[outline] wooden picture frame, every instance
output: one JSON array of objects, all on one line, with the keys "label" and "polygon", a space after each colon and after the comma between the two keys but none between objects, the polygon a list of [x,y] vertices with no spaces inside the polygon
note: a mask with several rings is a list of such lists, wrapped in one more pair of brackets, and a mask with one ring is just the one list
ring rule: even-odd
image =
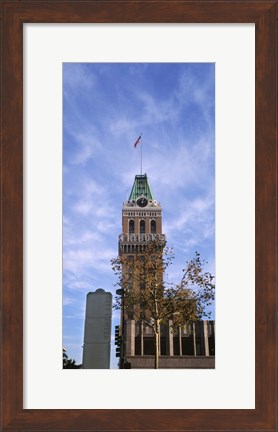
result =
[{"label": "wooden picture frame", "polygon": [[[82,430],[86,431],[133,430],[188,431],[192,430],[207,431],[277,431],[277,382],[276,251],[277,228],[276,221],[276,155],[277,133],[276,105],[277,101],[277,43],[276,39],[277,3],[273,0],[256,1],[162,0],[153,1],[129,0],[46,1],[42,0],[26,1],[2,0],[2,118],[1,237],[2,279],[2,327],[1,366],[2,385],[1,389],[2,431]],[[179,410],[136,409],[126,410],[61,410],[23,410],[23,197],[23,23],[37,23],[255,23],[256,28],[256,165],[255,174],[256,202],[255,206],[256,226],[255,238],[256,280],[256,373],[255,378],[256,392],[255,409]]]}]

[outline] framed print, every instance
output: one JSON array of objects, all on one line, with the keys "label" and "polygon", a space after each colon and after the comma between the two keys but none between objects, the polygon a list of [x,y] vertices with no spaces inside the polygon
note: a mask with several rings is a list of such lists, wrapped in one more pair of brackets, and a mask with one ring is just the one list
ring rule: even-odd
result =
[{"label": "framed print", "polygon": [[[185,25],[177,31],[175,25],[101,26],[52,25],[49,33],[49,26],[26,24],[24,31],[26,43],[24,47],[25,149],[24,155],[25,177],[25,241],[26,247],[24,257],[27,279],[24,285],[25,306],[29,312],[24,321],[24,370],[28,381],[24,395],[24,408],[79,408],[83,409],[188,408],[254,408],[254,344],[254,241],[254,177],[255,144],[254,139],[254,90],[255,84],[254,25],[230,26]],[[169,184],[171,176],[170,167],[162,169],[166,143],[162,137],[154,150],[155,157],[149,177],[154,194],[167,179],[167,188],[163,187],[159,195],[171,192],[171,197],[179,191],[178,196],[189,189],[192,197],[192,178],[190,188],[185,186],[190,170],[203,190],[196,202],[195,220],[199,219],[199,228],[205,220],[206,232],[205,246],[210,244],[206,212],[211,218],[215,210],[217,222],[216,236],[217,290],[216,314],[217,318],[217,365],[213,371],[183,369],[176,372],[159,368],[155,376],[151,371],[133,369],[128,373],[138,391],[126,401],[122,371],[87,370],[67,377],[69,372],[60,370],[61,332],[60,310],[62,306],[60,292],[61,276],[56,263],[60,262],[62,236],[57,227],[61,226],[61,201],[66,212],[67,203],[61,197],[61,150],[62,122],[66,133],[63,143],[67,143],[77,122],[89,115],[87,122],[77,131],[78,137],[67,159],[67,148],[63,148],[63,158],[68,161],[64,172],[63,193],[73,195],[75,188],[78,194],[69,207],[74,209],[74,214],[82,214],[94,224],[89,230],[86,220],[82,223],[89,248],[84,250],[83,234],[78,234],[78,241],[75,246],[72,238],[68,241],[68,233],[77,233],[79,228],[70,228],[70,214],[63,215],[65,229],[63,239],[67,247],[63,268],[65,276],[64,283],[70,285],[66,297],[66,324],[80,334],[79,339],[73,341],[73,330],[63,329],[64,346],[79,364],[81,360],[84,309],[78,309],[77,295],[81,296],[81,306],[87,292],[81,289],[86,281],[86,255],[91,269],[97,259],[99,269],[106,268],[98,282],[86,287],[91,290],[98,286],[110,292],[115,279],[111,271],[109,259],[116,255],[115,242],[120,227],[116,223],[120,210],[119,205],[125,185],[120,185],[121,173],[130,180],[128,169],[133,174],[135,160],[139,149],[126,145],[128,138],[125,132],[117,144],[117,128],[127,116],[126,108],[119,119],[120,105],[117,100],[117,113],[104,120],[108,112],[116,106],[112,102],[113,86],[105,84],[104,88],[111,87],[108,101],[104,103],[104,95],[100,98],[104,109],[101,119],[104,125],[97,148],[98,156],[83,151],[96,145],[91,140],[91,127],[96,137],[96,118],[101,108],[94,99],[101,90],[100,83],[111,81],[115,75],[110,69],[121,67],[121,81],[125,71],[125,86],[131,71],[132,92],[128,98],[128,104],[140,83],[140,77],[153,70],[160,74],[167,68],[167,78],[181,87],[170,92],[173,102],[167,101],[167,112],[161,112],[155,97],[148,90],[147,99],[152,101],[151,111],[142,105],[135,119],[144,129],[144,147],[147,151],[147,164],[152,161],[151,146],[156,142],[163,120],[169,117],[168,112],[175,116],[165,129],[169,135],[173,119],[177,130],[178,108],[195,93],[198,97],[193,106],[198,113],[197,126],[193,127],[192,103],[187,115],[182,113],[182,120],[191,116],[190,122],[184,121],[195,133],[189,140],[190,129],[171,138],[171,168],[178,151],[183,152],[176,161],[172,180],[174,192]],[[205,89],[211,88],[213,68],[216,68],[217,81],[216,86],[216,161],[208,133],[197,141],[196,161],[200,162],[200,156],[205,160],[208,168],[216,165],[216,209],[213,202],[213,188],[205,168],[195,169],[193,157],[185,171],[184,163],[190,159],[202,117],[201,107],[207,99]],[[56,384],[54,396],[47,375],[40,376],[40,354],[37,350],[37,327],[44,340],[48,340],[49,372]],[[65,85],[70,85],[62,109],[73,108],[73,116],[69,123],[61,117],[61,64],[64,71],[73,66],[73,73],[67,73]],[[190,228],[190,204],[194,199],[176,198],[170,207],[175,209],[176,221],[184,219],[184,204],[187,199],[185,228]],[[152,385],[166,386],[172,394],[171,400],[165,400],[162,387],[155,399],[147,400],[144,396],[145,388],[139,385],[142,379]],[[241,362],[237,364],[227,354],[233,334],[241,334],[240,342]],[[234,269],[233,255],[237,256],[238,265],[244,264],[240,271],[242,284],[235,285],[233,279],[227,280],[224,274],[232,274]],[[112,214],[114,225],[104,232],[112,243],[100,253],[106,240],[102,236],[106,217]],[[78,103],[81,99],[80,85],[87,87],[84,97],[89,97],[86,110],[78,115]],[[45,318],[32,301],[43,297],[45,309],[51,311],[51,320]],[[95,39],[104,40],[101,49],[92,53],[87,43]],[[87,386],[89,377],[102,391],[103,396],[88,394],[92,385]],[[233,311],[246,318],[244,327],[223,311]],[[200,395],[198,388],[210,388],[213,381],[214,397],[208,400],[205,393]],[[149,112],[156,120],[150,124],[150,131],[156,135],[148,139],[146,121]],[[174,389],[181,384],[191,390],[180,399]],[[106,171],[110,159],[113,160],[113,173],[118,180],[111,181]],[[98,165],[89,167],[88,178],[83,186],[76,186],[84,176],[90,160]],[[94,69],[93,82],[96,83],[98,65],[101,66],[100,82],[92,87],[90,70]],[[183,245],[190,238],[176,228],[175,232]],[[181,39],[195,41],[180,52],[179,43]],[[216,45],[220,37],[229,48],[223,53]],[[95,201],[98,191],[102,191],[98,204],[93,206],[97,213],[87,212]],[[152,181],[152,174],[160,158],[159,166],[166,178],[157,173]],[[94,194],[85,202],[81,190],[87,195],[89,186]],[[144,36],[153,41],[146,47],[140,42]],[[113,131],[104,149],[104,138],[112,127]],[[240,399],[235,390],[239,380],[242,386]],[[69,385],[75,388],[75,395],[63,390]],[[123,96],[118,78],[114,89]],[[232,131],[229,126],[231,117],[237,126]],[[202,184],[200,170],[205,178],[207,192]],[[215,109],[211,103],[212,109],[205,112],[206,126],[209,113]],[[117,168],[128,153],[128,162]],[[160,200],[169,208],[169,197]],[[190,359],[173,356],[174,362]],[[78,168],[82,170],[73,182],[73,176]],[[180,102],[173,96],[182,94],[182,88],[184,93]],[[96,279],[98,269],[94,268],[91,277]],[[233,69],[233,86],[230,85],[230,73]],[[241,238],[239,250],[235,231]],[[114,397],[113,388],[118,388],[118,398]],[[48,270],[43,280],[40,275],[45,273],[45,262]],[[173,69],[180,71],[173,80]],[[38,186],[45,191],[38,197]],[[83,63],[71,63],[75,59],[82,59]],[[67,189],[66,175],[72,183]],[[197,67],[198,86],[194,85]],[[200,69],[206,67],[206,74],[200,74]],[[146,92],[146,86],[140,92],[141,98]],[[128,36],[131,43],[127,46],[124,42]],[[129,116],[128,125],[129,130],[133,120]],[[71,99],[73,94],[78,98],[74,103]],[[48,245],[38,254],[42,244]],[[44,387],[45,392],[41,393],[38,385]],[[115,204],[111,203],[119,190]],[[237,99],[241,99],[241,106],[237,106]],[[182,213],[178,217],[179,202]],[[213,360],[213,355],[202,361]],[[187,147],[189,156],[183,156]],[[102,173],[98,181],[98,168]],[[46,228],[42,234],[40,224]],[[171,54],[164,48],[169,45]],[[41,99],[44,103],[38,112]],[[138,46],[135,54],[132,46]],[[234,179],[235,166],[238,175]],[[179,274],[181,264],[175,270]],[[238,140],[237,130],[242,133]],[[204,85],[204,76],[209,81]],[[112,188],[112,199],[108,194]]]},{"label": "framed print", "polygon": [[[2,324],[1,368],[2,378],[2,430],[11,430],[142,430],[249,430],[276,431],[277,425],[276,257],[276,207],[277,81],[276,2],[200,1],[64,1],[16,1],[2,2],[2,115],[1,190]],[[61,303],[62,289],[61,272],[62,176],[62,99],[61,82],[63,62],[139,62],[185,62],[214,62],[216,67],[216,150],[216,198],[221,208],[216,203],[216,250],[223,247],[217,241],[221,236],[231,254],[216,254],[216,279],[221,282],[229,279],[228,295],[222,295],[225,307],[216,309],[216,314],[224,324],[219,330],[219,357],[214,371],[202,370],[195,374],[179,371],[64,371],[61,366]],[[218,47],[218,55],[210,56],[208,45]],[[239,382],[234,381],[239,369],[241,373]],[[49,105],[49,96],[54,94],[53,104]],[[225,73],[230,78],[221,85]],[[224,189],[219,186],[224,177]],[[201,53],[202,44],[207,53]],[[224,107],[233,106],[230,112]]]}]

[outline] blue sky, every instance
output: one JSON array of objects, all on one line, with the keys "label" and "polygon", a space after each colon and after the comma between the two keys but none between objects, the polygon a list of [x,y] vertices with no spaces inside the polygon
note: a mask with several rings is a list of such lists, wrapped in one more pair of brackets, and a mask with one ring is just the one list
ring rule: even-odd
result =
[{"label": "blue sky", "polygon": [[[116,279],[111,269],[110,260],[118,254],[118,237],[121,232],[121,215],[122,205],[130,193],[135,175],[140,173],[140,145],[143,152],[143,174],[147,173],[154,198],[161,203],[163,211],[163,231],[166,235],[168,244],[174,247],[176,257],[170,275],[172,281],[179,281],[186,261],[192,258],[196,249],[208,263],[208,270],[215,274],[215,166],[215,71],[213,63],[147,63],[93,63],[64,63],[63,68],[63,344],[67,349],[69,357],[76,359],[78,363],[82,361],[82,352],[86,294],[99,288],[114,292]],[[117,368],[117,361],[114,357],[114,326],[119,323],[119,311],[114,311],[113,315],[111,368]],[[142,131],[142,141],[136,149],[132,146]]]}]

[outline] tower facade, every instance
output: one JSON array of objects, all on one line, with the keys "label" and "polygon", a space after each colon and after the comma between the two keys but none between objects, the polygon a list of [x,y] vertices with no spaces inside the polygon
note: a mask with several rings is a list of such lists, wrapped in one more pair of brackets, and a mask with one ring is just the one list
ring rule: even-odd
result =
[{"label": "tower facade", "polygon": [[98,289],[94,292],[88,292],[86,299],[86,311],[84,333],[83,358],[82,365],[82,369],[109,369],[110,367],[111,326],[112,314],[112,295],[110,292],[106,292],[102,289]]},{"label": "tower facade", "polygon": [[119,254],[136,252],[141,244],[148,242],[155,238],[160,239],[158,238],[164,239],[165,237],[162,233],[162,210],[160,204],[155,200],[151,191],[147,176],[146,174],[144,175],[136,175],[134,182],[128,201],[123,204],[122,215],[122,233],[119,240]]},{"label": "tower facade", "polygon": [[[134,183],[127,201],[123,203],[122,214],[122,233],[119,237],[119,255],[127,258],[131,258],[136,254],[143,254],[145,246],[149,243],[154,240],[163,244],[165,241],[165,236],[162,232],[162,209],[159,202],[155,200],[151,190],[147,175],[135,175]],[[150,333],[150,328],[144,324],[143,320],[139,320],[140,314],[140,306],[135,304],[132,310],[128,310],[124,308],[124,300],[123,298],[121,324],[121,331],[124,341],[124,345],[123,349],[125,358],[133,357],[137,355],[141,356],[145,353],[152,353],[152,340],[144,338],[145,333]],[[137,282],[131,277],[130,283],[132,283],[134,289],[142,289],[142,283]],[[123,267],[123,278],[128,278],[130,269],[128,264]],[[158,277],[162,279],[163,275],[159,273]]]},{"label": "tower facade", "polygon": [[[152,193],[147,175],[135,175],[134,182],[128,200],[123,203],[122,214],[122,232],[119,236],[119,256],[124,257],[122,271],[122,276],[126,285],[132,284],[132,290],[139,290],[144,288],[142,282],[132,275],[132,260],[138,253],[143,259],[145,246],[154,240],[163,247],[167,239],[162,230],[162,209],[160,203],[156,201]],[[162,368],[214,368],[214,321],[203,321],[189,324],[179,329],[178,333],[174,334],[171,329],[171,322],[160,326],[159,348],[160,362]],[[146,324],[146,315],[140,319],[140,305],[136,304],[131,308],[124,304],[123,290],[119,290],[122,295],[120,333],[122,337],[122,346],[119,367],[140,368],[153,368],[153,360],[155,353],[155,337],[154,332],[150,325]],[[162,285],[163,275],[161,270],[156,276]]]}]

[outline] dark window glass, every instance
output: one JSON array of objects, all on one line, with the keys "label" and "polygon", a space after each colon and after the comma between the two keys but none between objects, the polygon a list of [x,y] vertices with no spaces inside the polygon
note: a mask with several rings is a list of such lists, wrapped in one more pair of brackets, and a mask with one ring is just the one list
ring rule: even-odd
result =
[{"label": "dark window glass", "polygon": [[175,356],[180,355],[179,348],[179,337],[174,336],[173,338],[174,354]]},{"label": "dark window glass", "polygon": [[145,337],[144,340],[144,355],[155,355],[155,338],[153,337]]},{"label": "dark window glass", "polygon": [[203,355],[202,350],[201,343],[201,339],[200,337],[196,337],[196,354],[199,355]]},{"label": "dark window glass", "polygon": [[215,342],[214,337],[210,337],[208,338],[209,342],[209,355],[214,356],[215,354]]},{"label": "dark window glass", "polygon": [[151,222],[151,233],[154,234],[156,233],[156,222],[157,221],[153,220]]},{"label": "dark window glass", "polygon": [[144,234],[145,232],[145,222],[146,221],[142,220],[140,222],[140,234]]},{"label": "dark window glass", "polygon": [[130,220],[129,223],[129,233],[132,234],[134,233],[134,220]]},{"label": "dark window glass", "polygon": [[135,339],[135,355],[141,355],[141,340],[140,336],[136,336]]},{"label": "dark window glass", "polygon": [[161,337],[160,340],[160,355],[166,355],[166,337]]},{"label": "dark window glass", "polygon": [[193,338],[190,336],[188,337],[183,337],[182,340],[182,351],[183,355],[188,355],[193,356],[194,354]]}]

